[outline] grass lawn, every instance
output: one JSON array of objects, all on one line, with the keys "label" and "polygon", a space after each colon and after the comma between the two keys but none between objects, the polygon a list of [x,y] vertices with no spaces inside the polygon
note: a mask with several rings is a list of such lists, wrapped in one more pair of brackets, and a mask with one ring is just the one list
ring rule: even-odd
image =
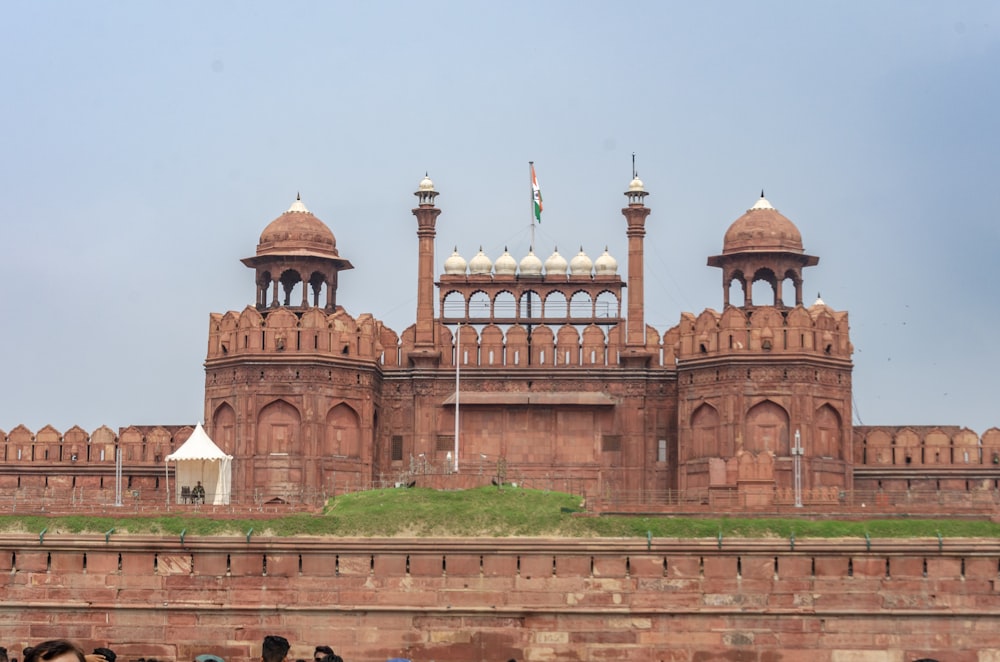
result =
[{"label": "grass lawn", "polygon": [[649,533],[656,538],[713,538],[721,534],[727,538],[789,537],[793,532],[797,538],[874,537],[888,538],[947,537],[1000,538],[1000,524],[984,521],[948,519],[921,520],[908,518],[872,519],[861,521],[724,517],[714,518],[617,516],[583,517],[574,514],[580,511],[580,497],[569,494],[517,488],[484,487],[462,491],[438,491],[422,488],[377,490],[344,495],[330,501],[323,514],[295,514],[273,519],[217,519],[201,514],[150,517],[0,516],[0,532],[103,533],[115,528],[115,534],[179,535],[185,529],[189,535],[241,535],[253,527],[255,535],[373,537],[411,536],[420,537],[525,536],[590,537],[644,537]]}]

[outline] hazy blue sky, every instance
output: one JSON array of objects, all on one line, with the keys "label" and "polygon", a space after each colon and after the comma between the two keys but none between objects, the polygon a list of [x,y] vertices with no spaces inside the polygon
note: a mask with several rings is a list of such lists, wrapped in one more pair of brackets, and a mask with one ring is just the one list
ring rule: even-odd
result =
[{"label": "hazy blue sky", "polygon": [[172,2],[5,2],[0,10],[0,274],[4,315],[0,347],[0,429],[141,424],[189,424],[201,419],[209,313],[241,309],[255,300],[254,273],[238,261],[253,254],[261,230],[301,194],[306,206],[330,226],[355,270],[341,274],[338,299],[352,315],[369,311],[400,333],[414,320],[417,248],[412,193],[427,170],[440,190],[436,271],[455,245],[469,259],[481,245],[493,259],[507,246],[520,259],[529,244],[528,160],[535,160],[546,209],[535,245],[543,260],[556,245],[570,258],[581,244],[595,258],[606,244],[625,267],[624,205],[633,151],[648,191],[646,321],[664,332],[683,312],[722,307],[721,275],[704,261],[721,250],[724,231],[765,190],[769,201],[800,227],[806,250],[822,261],[805,272],[805,292],[850,315],[854,346],[855,424],[961,424],[980,432],[1000,423],[1000,308],[995,280],[1000,249],[1000,2],[866,2]]}]

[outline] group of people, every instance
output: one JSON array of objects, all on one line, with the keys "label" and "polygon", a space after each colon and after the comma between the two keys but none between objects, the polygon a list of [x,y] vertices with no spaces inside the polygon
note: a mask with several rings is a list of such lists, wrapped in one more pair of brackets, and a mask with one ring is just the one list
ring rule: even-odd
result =
[{"label": "group of people", "polygon": [[[91,653],[85,653],[81,647],[69,640],[49,640],[32,647],[25,647],[22,651],[22,662],[116,662],[117,654],[109,648],[97,648]],[[289,657],[291,646],[286,638],[278,635],[270,635],[264,638],[261,650],[261,662],[290,662]],[[312,662],[344,662],[343,658],[335,653],[331,647],[326,645],[316,645]],[[210,653],[195,656],[193,662],[226,662],[223,658]],[[8,650],[0,646],[0,662],[18,662],[17,658],[8,658]],[[166,662],[150,657],[138,659],[134,662]],[[411,662],[403,658],[392,658],[387,662]],[[297,659],[293,662],[311,662],[304,659]]]},{"label": "group of people", "polygon": [[[87,654],[77,645],[67,640],[49,640],[34,646],[25,647],[22,651],[23,662],[116,662],[117,656],[113,651],[107,648],[95,648],[93,653]],[[9,658],[7,649],[0,646],[0,662],[18,662],[17,658]],[[150,659],[137,662],[157,662],[156,660]]]}]

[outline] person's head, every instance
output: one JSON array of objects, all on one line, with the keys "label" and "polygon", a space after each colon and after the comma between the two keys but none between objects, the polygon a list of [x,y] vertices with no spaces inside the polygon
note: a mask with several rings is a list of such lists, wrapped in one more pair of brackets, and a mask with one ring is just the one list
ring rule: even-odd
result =
[{"label": "person's head", "polygon": [[85,654],[79,646],[67,640],[48,640],[26,650],[24,657],[25,662],[85,662]]},{"label": "person's head", "polygon": [[93,653],[104,657],[107,662],[116,662],[116,653],[112,650],[108,648],[100,647],[94,649]]},{"label": "person's head", "polygon": [[263,662],[283,662],[286,658],[290,648],[289,643],[285,637],[274,635],[269,635],[264,638],[262,646],[262,656]]},{"label": "person's head", "polygon": [[315,662],[319,662],[327,656],[334,656],[334,651],[330,646],[324,645],[317,645],[314,651],[313,658]]}]

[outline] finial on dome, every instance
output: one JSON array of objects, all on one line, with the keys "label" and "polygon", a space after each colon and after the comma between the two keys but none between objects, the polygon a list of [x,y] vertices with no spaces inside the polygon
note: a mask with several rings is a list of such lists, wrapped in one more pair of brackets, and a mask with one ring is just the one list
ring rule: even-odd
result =
[{"label": "finial on dome", "polygon": [[764,191],[762,188],[761,192],[761,196],[751,208],[750,210],[772,209],[773,211],[774,208],[768,200],[764,196]]},{"label": "finial on dome", "polygon": [[286,213],[291,212],[309,213],[309,210],[305,206],[301,199],[300,193],[297,192],[296,199],[287,211]]}]

